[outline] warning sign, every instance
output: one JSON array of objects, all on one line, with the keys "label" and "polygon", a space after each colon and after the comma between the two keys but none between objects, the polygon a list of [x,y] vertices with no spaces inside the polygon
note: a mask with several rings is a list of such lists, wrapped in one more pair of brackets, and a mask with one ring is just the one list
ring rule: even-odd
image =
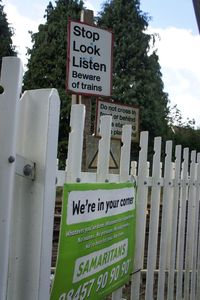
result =
[{"label": "warning sign", "polygon": [[[119,167],[116,161],[112,152],[110,150],[109,165],[109,169],[118,169]],[[96,152],[88,167],[90,169],[96,169],[97,167],[98,155],[98,151],[96,151]]]},{"label": "warning sign", "polygon": [[68,52],[67,75],[67,89],[74,93],[92,95],[111,96],[112,81],[111,79],[112,69],[112,52],[113,36],[112,32],[80,22],[70,20],[68,27]]},{"label": "warning sign", "polygon": [[[99,138],[98,138],[94,136],[88,136],[86,140],[87,151],[86,160],[87,171],[92,172],[96,172],[97,167],[98,155]],[[118,140],[111,140],[110,149],[109,165],[110,173],[117,174],[119,173],[120,160],[121,148],[121,142]]]},{"label": "warning sign", "polygon": [[118,102],[105,101],[101,100],[97,100],[96,119],[96,136],[99,136],[100,126],[100,117],[104,115],[111,115],[112,117],[111,134],[112,137],[117,139],[121,139],[122,131],[122,127],[127,124],[128,125],[132,125],[132,141],[138,142],[139,130],[139,107],[135,106],[124,105]]}]

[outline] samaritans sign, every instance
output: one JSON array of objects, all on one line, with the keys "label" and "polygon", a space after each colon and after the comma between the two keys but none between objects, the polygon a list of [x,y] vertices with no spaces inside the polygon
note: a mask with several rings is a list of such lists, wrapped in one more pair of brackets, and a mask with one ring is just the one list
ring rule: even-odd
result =
[{"label": "samaritans sign", "polygon": [[111,32],[103,29],[80,22],[70,20],[68,28],[68,51],[67,74],[67,89],[74,93],[92,95],[111,96],[112,81],[111,79],[112,69],[112,44],[113,36]]},{"label": "samaritans sign", "polygon": [[133,183],[114,183],[112,184],[65,184],[64,191],[59,249],[55,276],[51,293],[51,300],[89,300],[93,299],[98,300],[102,299],[124,284],[129,281],[133,266],[133,260],[135,237],[135,188]]}]

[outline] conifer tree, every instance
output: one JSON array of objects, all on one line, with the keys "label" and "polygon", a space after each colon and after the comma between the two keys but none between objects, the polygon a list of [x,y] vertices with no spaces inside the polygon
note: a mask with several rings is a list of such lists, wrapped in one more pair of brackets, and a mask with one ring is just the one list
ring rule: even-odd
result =
[{"label": "conifer tree", "polygon": [[167,131],[168,99],[167,95],[163,90],[162,76],[156,52],[149,54],[150,44],[153,40],[154,36],[150,35],[145,32],[148,26],[149,17],[140,10],[140,0],[111,0],[104,4],[103,9],[98,18],[98,26],[112,30],[114,34],[114,45],[113,94],[113,98],[124,103],[140,105],[140,130],[148,130],[151,137],[158,135],[166,135]]},{"label": "conifer tree", "polygon": [[16,55],[15,48],[13,45],[12,41],[13,31],[11,27],[9,25],[6,14],[4,11],[4,7],[1,3],[3,2],[0,0],[0,68],[1,70],[2,57],[9,56],[14,56]]},{"label": "conifer tree", "polygon": [[40,24],[37,33],[31,33],[32,41],[33,45],[32,49],[28,49],[29,61],[28,59],[27,70],[24,77],[24,89],[48,88],[53,87],[58,90],[61,101],[61,109],[59,135],[59,143],[58,156],[64,165],[67,151],[67,138],[69,130],[69,114],[71,103],[71,98],[66,93],[66,68],[67,46],[67,31],[68,19],[69,17],[74,20],[80,20],[80,13],[83,8],[83,2],[76,0],[57,0],[54,7],[50,1],[44,16],[46,20],[45,24]]}]

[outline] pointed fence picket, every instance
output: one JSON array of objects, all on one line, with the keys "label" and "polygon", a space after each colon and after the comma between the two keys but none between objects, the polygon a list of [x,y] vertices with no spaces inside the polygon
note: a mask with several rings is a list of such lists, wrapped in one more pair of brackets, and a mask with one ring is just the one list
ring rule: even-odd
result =
[{"label": "pointed fence picket", "polygon": [[[193,262],[193,275],[192,279],[194,283],[196,290],[196,299],[199,299],[200,295],[199,293],[198,282],[199,264],[199,257],[200,253],[199,248],[200,243],[199,224],[199,217],[200,205],[199,201],[200,197],[200,153],[198,153],[197,156],[197,172],[196,191],[196,217],[195,219],[196,223],[195,242],[194,250],[195,256]],[[196,270],[195,272],[195,268],[196,266]]]},{"label": "pointed fence picket", "polygon": [[[165,279],[165,272],[167,265],[167,257],[168,243],[170,243],[170,238],[169,236],[170,232],[170,228],[167,226],[170,219],[170,195],[172,187],[171,181],[172,171],[171,172],[172,166],[171,162],[172,158],[172,143],[173,142],[169,141],[166,144],[166,155],[165,159],[164,172],[165,184],[163,188],[162,210],[161,236],[160,243],[159,267],[158,288],[157,299],[163,299],[164,295]],[[167,232],[167,237],[166,235]]]},{"label": "pointed fence picket", "polygon": [[135,253],[134,268],[135,274],[132,275],[132,279],[131,292],[133,299],[139,299],[140,291],[141,269],[143,269],[144,259],[145,236],[146,224],[146,215],[147,205],[148,191],[149,181],[148,183],[149,175],[149,168],[147,160],[148,142],[148,132],[142,132],[140,139],[140,148],[138,169],[137,184],[137,188],[136,201],[137,205],[136,224],[137,224],[136,231],[136,238]]},{"label": "pointed fence picket", "polygon": [[160,169],[161,144],[161,138],[155,138],[154,149],[155,153],[153,159],[153,168],[152,175],[153,179],[152,184],[151,205],[151,209],[149,229],[148,251],[147,266],[146,294],[145,299],[145,300],[152,299],[153,297],[153,287],[154,275],[154,271],[156,267],[157,247],[158,224],[159,218],[160,195],[160,191],[161,187],[160,182],[161,178]]},{"label": "pointed fence picket", "polygon": [[175,155],[175,161],[174,165],[175,169],[174,174],[173,195],[172,202],[173,200],[172,207],[172,218],[171,229],[172,227],[171,235],[171,239],[169,263],[168,284],[168,292],[167,299],[170,300],[174,299],[174,284],[175,276],[176,256],[177,235],[178,213],[179,200],[180,188],[180,178],[181,158],[181,146],[176,146]]}]

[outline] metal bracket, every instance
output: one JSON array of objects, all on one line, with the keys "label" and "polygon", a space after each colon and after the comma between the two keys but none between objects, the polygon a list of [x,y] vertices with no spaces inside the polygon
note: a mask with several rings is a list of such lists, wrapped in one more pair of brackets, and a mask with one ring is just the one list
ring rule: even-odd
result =
[{"label": "metal bracket", "polygon": [[35,178],[35,174],[36,164],[28,159],[25,158],[17,154],[16,157],[16,168],[15,173],[20,176],[26,177],[27,179],[34,180]]}]

